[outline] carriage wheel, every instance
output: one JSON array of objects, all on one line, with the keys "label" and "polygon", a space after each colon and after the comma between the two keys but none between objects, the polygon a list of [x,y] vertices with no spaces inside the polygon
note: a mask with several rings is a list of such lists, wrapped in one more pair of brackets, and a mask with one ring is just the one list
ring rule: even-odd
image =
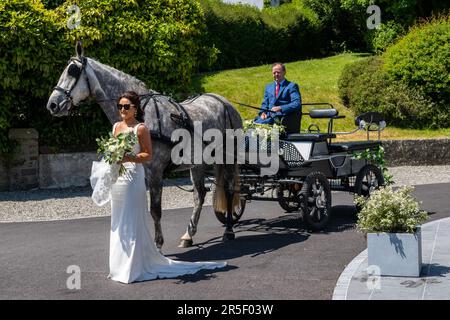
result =
[{"label": "carriage wheel", "polygon": [[[372,193],[374,191],[385,184],[383,175],[380,169],[373,165],[370,164],[363,167],[358,173],[355,182],[355,195],[363,196],[368,199]],[[360,211],[361,209],[359,205],[357,205],[357,211]]]},{"label": "carriage wheel", "polygon": [[[232,223],[233,225],[237,223],[242,216],[244,212],[246,204],[246,200],[245,197],[241,196],[240,203],[238,207],[235,207],[235,211],[233,211],[232,218]],[[223,224],[226,225],[226,213],[220,212],[214,210],[215,215],[218,220]],[[213,205],[213,209],[215,207],[216,195],[216,188],[215,184],[212,184],[211,187]]]},{"label": "carriage wheel", "polygon": [[293,212],[299,210],[300,206],[299,195],[300,191],[300,187],[296,187],[296,185],[292,184],[280,184],[277,188],[277,194],[278,202],[283,209],[287,212]]},{"label": "carriage wheel", "polygon": [[303,218],[304,223],[314,231],[319,231],[326,225],[329,220],[331,212],[331,189],[328,180],[322,173],[315,172],[308,175],[306,178],[301,191]]}]

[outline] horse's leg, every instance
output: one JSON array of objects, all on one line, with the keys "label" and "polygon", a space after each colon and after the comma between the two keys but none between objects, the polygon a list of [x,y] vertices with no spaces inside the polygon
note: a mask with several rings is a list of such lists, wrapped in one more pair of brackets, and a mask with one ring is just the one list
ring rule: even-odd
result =
[{"label": "horse's leg", "polygon": [[227,206],[226,223],[226,228],[223,237],[223,241],[231,240],[235,240],[235,235],[233,229],[232,215],[234,210],[235,206],[236,199],[235,198],[236,194],[235,185],[236,184],[235,165],[225,165],[224,178],[224,184],[226,199]]},{"label": "horse's leg", "polygon": [[206,193],[204,182],[205,173],[203,165],[193,167],[190,171],[193,188],[194,204],[193,213],[190,219],[188,227],[186,232],[181,238],[179,247],[188,247],[192,246],[193,242],[192,237],[196,234],[197,230],[198,222],[200,216]]},{"label": "horse's leg", "polygon": [[158,249],[161,250],[164,240],[161,225],[161,220],[162,208],[161,204],[162,196],[162,188],[163,176],[161,170],[153,170],[148,176],[150,177],[149,182],[149,189],[151,202],[150,209],[151,214],[154,221],[155,235],[155,243]]}]

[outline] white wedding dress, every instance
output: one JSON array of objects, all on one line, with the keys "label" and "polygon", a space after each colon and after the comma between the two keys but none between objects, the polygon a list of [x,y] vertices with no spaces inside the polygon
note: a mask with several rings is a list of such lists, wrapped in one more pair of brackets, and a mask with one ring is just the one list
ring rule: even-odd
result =
[{"label": "white wedding dress", "polygon": [[[185,262],[172,260],[160,254],[155,245],[148,228],[148,207],[145,183],[145,174],[143,165],[130,162],[123,163],[127,170],[111,187],[111,221],[110,244],[110,254],[109,258],[110,272],[107,278],[124,283],[149,280],[160,278],[172,278],[187,274],[192,274],[202,269],[214,269],[226,266],[226,262]],[[136,155],[140,150],[139,142],[133,147]],[[137,133],[138,123],[132,130]]]}]

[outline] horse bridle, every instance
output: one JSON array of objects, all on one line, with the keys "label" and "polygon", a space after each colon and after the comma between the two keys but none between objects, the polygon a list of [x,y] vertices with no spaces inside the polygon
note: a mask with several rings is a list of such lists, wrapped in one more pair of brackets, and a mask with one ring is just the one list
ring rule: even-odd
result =
[{"label": "horse bridle", "polygon": [[[73,100],[71,93],[76,86],[78,82],[81,77],[82,73],[85,69],[87,62],[87,57],[81,57],[81,60],[74,57],[69,60],[69,63],[73,61],[77,61],[77,62],[81,63],[81,67],[75,64],[71,64],[69,67],[68,74],[75,78],[75,82],[69,89],[65,89],[59,86],[55,86],[54,89],[61,92],[65,95],[65,99],[58,105],[60,106],[65,103],[70,102],[70,107],[69,105],[68,112],[70,113],[74,107]],[[89,92],[91,92],[90,83],[89,85],[89,80],[86,76]]]}]

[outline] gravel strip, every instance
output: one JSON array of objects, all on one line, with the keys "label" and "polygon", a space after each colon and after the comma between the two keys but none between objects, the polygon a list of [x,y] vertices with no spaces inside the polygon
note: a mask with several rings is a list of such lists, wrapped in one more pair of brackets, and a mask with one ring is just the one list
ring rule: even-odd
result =
[{"label": "gravel strip", "polygon": [[[73,187],[75,188],[55,189],[41,189],[26,191],[0,192],[0,223],[9,222],[44,221],[106,216],[110,216],[110,205],[109,203],[101,207],[95,205],[91,199],[92,188],[88,187]],[[177,179],[165,182],[162,197],[162,210],[186,207],[193,207],[194,203],[192,193],[181,190],[174,185],[187,189],[193,188],[189,183],[190,179]],[[212,200],[209,192],[205,200],[205,205],[210,205]],[[150,201],[149,194],[148,201]]]},{"label": "gravel strip", "polygon": [[[110,204],[100,207],[96,206],[90,198],[92,190],[88,187],[82,188],[53,189],[9,192],[0,192],[0,222],[44,221],[106,216],[110,215]],[[402,185],[417,185],[422,184],[445,183],[450,182],[450,166],[406,166],[389,168],[389,172],[393,175],[397,186]],[[193,200],[192,193],[181,190],[174,185],[179,185],[184,188],[190,189],[189,179],[176,179],[166,181],[163,191],[163,210],[187,207],[193,207]],[[205,205],[211,205],[211,196],[208,192],[205,201]]]}]

